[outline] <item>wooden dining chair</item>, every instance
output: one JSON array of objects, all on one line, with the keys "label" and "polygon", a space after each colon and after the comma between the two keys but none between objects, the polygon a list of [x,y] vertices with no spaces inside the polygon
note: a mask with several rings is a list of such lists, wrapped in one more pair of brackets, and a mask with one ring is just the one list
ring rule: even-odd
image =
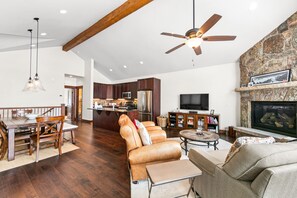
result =
[{"label": "wooden dining chair", "polygon": [[[33,154],[32,153],[32,146],[31,138],[32,132],[34,129],[27,127],[20,127],[15,129],[15,154],[27,152],[29,152],[29,155]],[[19,110],[12,110],[11,113],[13,119],[24,118],[20,116]],[[21,111],[24,113],[22,113],[23,115],[27,114],[32,113],[32,109],[26,109]]]},{"label": "wooden dining chair", "polygon": [[1,140],[0,145],[0,159],[1,161],[4,157],[7,151],[8,145],[7,134],[1,125],[0,127],[0,142]]},{"label": "wooden dining chair", "polygon": [[58,148],[59,152],[59,156],[60,155],[62,154],[62,150],[61,148],[63,139],[62,135],[62,131],[65,117],[63,116],[55,116],[53,117],[38,117],[36,118],[37,124],[36,134],[35,134],[30,138],[33,140],[33,144],[36,148],[36,160],[34,161],[38,162],[39,160],[39,150],[41,145],[39,144],[43,143],[50,142],[54,144],[55,148]]}]

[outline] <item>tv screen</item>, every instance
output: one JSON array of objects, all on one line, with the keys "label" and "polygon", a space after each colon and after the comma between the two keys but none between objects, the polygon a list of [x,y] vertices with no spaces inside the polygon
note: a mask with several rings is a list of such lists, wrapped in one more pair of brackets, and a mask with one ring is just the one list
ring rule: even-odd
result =
[{"label": "tv screen", "polygon": [[180,109],[197,110],[209,110],[209,94],[180,94]]}]

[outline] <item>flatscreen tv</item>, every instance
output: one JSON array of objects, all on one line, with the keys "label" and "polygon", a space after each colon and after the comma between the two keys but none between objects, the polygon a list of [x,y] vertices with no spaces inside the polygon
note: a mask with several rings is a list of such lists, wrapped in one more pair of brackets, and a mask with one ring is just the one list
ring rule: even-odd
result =
[{"label": "flatscreen tv", "polygon": [[209,94],[180,94],[180,109],[195,110],[209,110]]}]

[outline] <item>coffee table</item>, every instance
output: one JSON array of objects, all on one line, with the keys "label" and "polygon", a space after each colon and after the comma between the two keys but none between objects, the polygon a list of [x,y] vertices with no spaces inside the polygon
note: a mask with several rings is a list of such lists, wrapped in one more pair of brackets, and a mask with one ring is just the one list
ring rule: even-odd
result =
[{"label": "coffee table", "polygon": [[[188,144],[199,146],[208,146],[208,148],[211,146],[215,147],[214,148],[214,150],[218,150],[217,146],[219,143],[219,135],[215,133],[206,131],[198,131],[193,129],[189,129],[187,130],[183,130],[179,132],[180,136],[180,138],[182,141],[181,145],[182,144],[184,144],[184,147],[182,147],[183,151],[184,149],[187,156],[188,148]],[[199,144],[194,142],[199,142],[204,144]]]},{"label": "coffee table", "polygon": [[150,198],[152,187],[165,184],[188,179],[192,179],[188,192],[186,194],[178,196],[179,197],[187,195],[188,198],[195,179],[195,177],[202,175],[202,171],[190,161],[188,160],[176,160],[178,161],[174,161],[156,164],[148,165],[146,167],[148,178],[149,198]]}]

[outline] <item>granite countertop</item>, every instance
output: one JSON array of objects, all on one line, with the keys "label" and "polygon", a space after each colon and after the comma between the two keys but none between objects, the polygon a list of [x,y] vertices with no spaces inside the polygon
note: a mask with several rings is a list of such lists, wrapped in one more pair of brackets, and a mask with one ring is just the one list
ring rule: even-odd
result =
[{"label": "granite countertop", "polygon": [[133,109],[129,110],[127,109],[123,109],[113,108],[115,109],[111,108],[102,108],[98,109],[94,108],[88,108],[88,110],[104,111],[118,112],[123,113],[129,112],[138,111],[137,109]]}]

